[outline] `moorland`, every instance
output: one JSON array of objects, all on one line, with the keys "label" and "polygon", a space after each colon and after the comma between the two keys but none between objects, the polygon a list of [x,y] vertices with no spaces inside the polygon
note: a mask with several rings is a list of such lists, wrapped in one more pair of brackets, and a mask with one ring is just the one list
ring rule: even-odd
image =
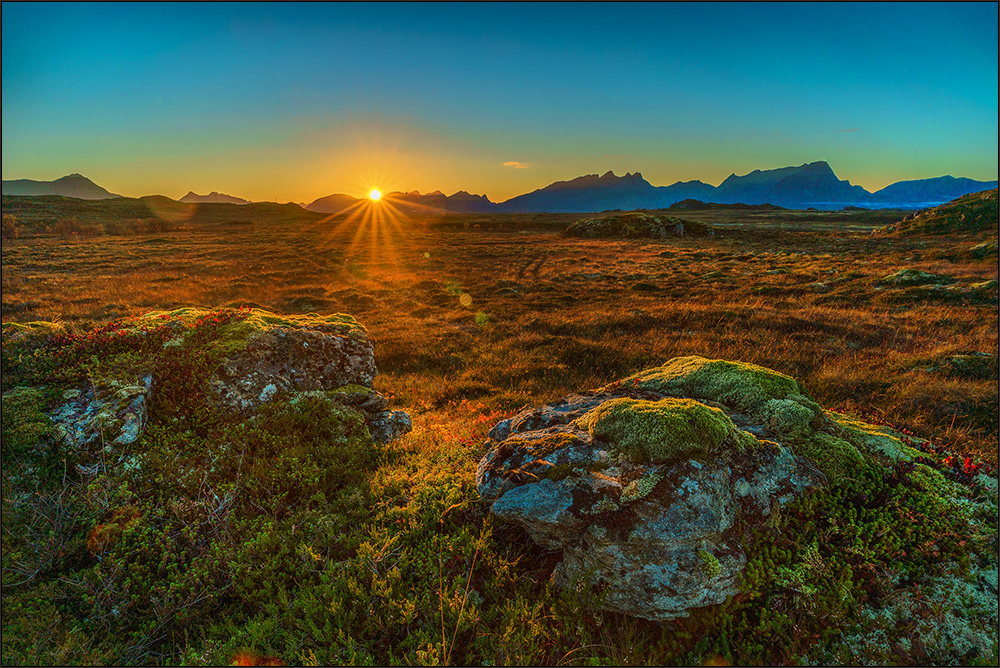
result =
[{"label": "moorland", "polygon": [[[2,308],[5,337],[10,324],[46,320],[75,335],[150,311],[195,306],[221,313],[246,306],[284,314],[349,312],[368,330],[379,372],[374,387],[413,417],[413,431],[379,450],[351,483],[356,496],[333,544],[290,547],[274,536],[256,541],[250,556],[279,575],[258,579],[258,594],[188,601],[190,608],[135,607],[134,618],[113,618],[111,580],[86,542],[88,530],[120,508],[152,503],[151,498],[94,502],[44,571],[27,585],[13,568],[30,542],[4,509],[4,663],[283,661],[287,663],[686,663],[707,660],[737,663],[851,662],[859,658],[837,639],[863,622],[847,609],[785,608],[784,621],[766,617],[763,603],[789,599],[793,587],[775,585],[719,632],[720,612],[662,624],[593,610],[585,592],[557,591],[548,584],[554,556],[534,544],[521,529],[496,523],[476,501],[475,472],[488,428],[514,410],[605,384],[684,354],[750,362],[794,377],[821,406],[919,438],[928,460],[975,461],[989,474],[998,466],[996,190],[983,201],[992,218],[972,228],[960,222],[971,195],[924,227],[901,211],[754,211],[724,206],[670,213],[705,224],[712,234],[658,239],[587,239],[565,236],[563,230],[589,214],[511,214],[391,216],[375,207],[356,216],[316,214],[292,205],[181,204],[164,198],[91,202],[55,197],[3,197]],[[873,662],[993,661],[997,654],[941,655],[895,637]],[[856,570],[884,568],[889,556],[860,552],[848,558]],[[802,556],[791,533],[771,556],[787,566]],[[86,615],[95,597],[108,609],[98,622]],[[920,614],[942,616],[930,600]],[[777,641],[749,644],[752,633]]]}]

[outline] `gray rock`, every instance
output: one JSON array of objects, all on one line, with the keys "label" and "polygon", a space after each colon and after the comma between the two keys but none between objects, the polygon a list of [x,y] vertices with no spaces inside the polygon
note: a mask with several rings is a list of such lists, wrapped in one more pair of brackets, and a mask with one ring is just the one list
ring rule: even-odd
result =
[{"label": "gray rock", "polygon": [[408,414],[402,411],[384,411],[373,414],[366,414],[366,423],[373,439],[377,443],[387,443],[412,430],[412,423]]},{"label": "gray rock", "polygon": [[[764,522],[772,512],[808,490],[827,484],[827,479],[813,464],[783,444],[765,439],[783,428],[706,399],[672,398],[625,383],[617,383],[591,393],[572,396],[541,408],[526,408],[492,429],[490,448],[477,467],[477,490],[498,518],[523,526],[535,542],[550,550],[562,550],[562,559],[554,573],[555,582],[566,587],[587,580],[603,588],[603,607],[626,614],[659,621],[687,616],[689,609],[723,602],[738,591],[738,576],[748,561],[740,546],[741,535]],[[689,443],[710,433],[712,442]],[[642,456],[643,438],[648,438],[648,456]],[[678,432],[657,432],[663,424]],[[739,373],[767,372],[756,368]],[[674,445],[679,456],[669,456]]]},{"label": "gray rock", "polygon": [[389,401],[372,387],[377,372],[372,345],[358,330],[321,326],[311,327],[273,326],[250,333],[240,353],[224,360],[209,381],[222,403],[245,413],[253,412],[259,405],[283,395],[300,396],[321,393],[344,405],[362,412],[374,441],[386,443],[412,430],[410,417],[402,411],[388,411]]},{"label": "gray rock", "polygon": [[377,372],[371,343],[364,337],[344,335],[335,331],[273,327],[255,332],[248,337],[245,347],[236,355],[223,361],[210,382],[223,403],[245,411],[253,409],[281,392],[332,390],[347,385],[357,385],[370,388]]},{"label": "gray rock", "polygon": [[63,438],[70,447],[79,450],[92,450],[97,446],[106,450],[127,446],[137,441],[147,424],[149,403],[152,395],[152,376],[147,374],[138,379],[134,384],[125,384],[108,380],[84,389],[65,391],[62,401],[50,415],[57,435]]}]

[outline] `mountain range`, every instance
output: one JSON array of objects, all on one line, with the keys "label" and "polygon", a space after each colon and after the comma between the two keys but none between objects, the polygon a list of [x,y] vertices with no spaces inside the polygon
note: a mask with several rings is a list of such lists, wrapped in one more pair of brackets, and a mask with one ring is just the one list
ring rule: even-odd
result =
[{"label": "mountain range", "polygon": [[[520,212],[585,213],[611,210],[660,209],[687,200],[709,203],[759,205],[768,204],[790,208],[841,209],[848,206],[879,208],[925,208],[938,205],[969,193],[997,188],[998,181],[980,181],[949,176],[898,182],[872,193],[845,180],[840,180],[825,160],[770,170],[755,170],[742,176],[732,174],[716,187],[698,180],[680,181],[668,186],[653,186],[638,172],[617,176],[610,171],[553,183],[543,188],[495,204],[486,196],[460,191],[448,196],[439,191],[422,194],[417,191],[387,193],[384,200],[406,213],[431,212],[476,213]],[[51,182],[25,180],[3,181],[3,195],[61,195],[86,199],[119,198],[77,173]],[[332,194],[301,205],[308,210],[325,213],[340,213],[363,201],[345,194]],[[213,192],[202,197],[190,191],[180,202],[223,202],[245,204],[249,200]]]}]

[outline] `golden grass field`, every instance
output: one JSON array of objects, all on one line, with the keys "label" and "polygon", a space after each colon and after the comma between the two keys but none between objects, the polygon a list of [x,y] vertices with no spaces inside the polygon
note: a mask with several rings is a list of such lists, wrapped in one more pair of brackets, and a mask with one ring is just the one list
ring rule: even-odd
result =
[{"label": "golden grass field", "polygon": [[[880,278],[906,267],[951,276],[961,287],[997,278],[996,258],[972,258],[968,252],[984,235],[893,238],[872,236],[871,230],[901,217],[891,212],[696,211],[682,214],[713,227],[713,237],[660,240],[586,240],[563,237],[559,231],[584,214],[330,217],[281,207],[255,214],[231,205],[202,205],[194,215],[169,209],[161,226],[116,224],[109,231],[132,230],[127,236],[102,233],[100,213],[47,226],[23,224],[18,238],[3,241],[3,321],[62,320],[84,327],[122,316],[185,305],[218,306],[257,305],[280,313],[351,312],[369,329],[380,373],[375,386],[411,412],[433,411],[463,399],[479,399],[504,410],[592,387],[682,354],[751,361],[796,377],[822,405],[911,431],[944,447],[997,462],[997,291],[933,291],[879,285]],[[992,373],[957,373],[945,363],[950,354],[993,354]]]}]

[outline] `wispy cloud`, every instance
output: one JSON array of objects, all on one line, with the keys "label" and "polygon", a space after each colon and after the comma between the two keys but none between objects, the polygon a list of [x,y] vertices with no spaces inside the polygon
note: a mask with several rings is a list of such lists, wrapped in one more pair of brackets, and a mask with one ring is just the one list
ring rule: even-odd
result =
[{"label": "wispy cloud", "polygon": [[532,163],[528,163],[516,161],[508,161],[503,163],[503,166],[508,167],[512,167],[516,169],[526,169],[530,167]]},{"label": "wispy cloud", "polygon": [[858,132],[862,131],[858,128],[847,128],[845,129],[840,129],[836,131],[838,132]]}]

